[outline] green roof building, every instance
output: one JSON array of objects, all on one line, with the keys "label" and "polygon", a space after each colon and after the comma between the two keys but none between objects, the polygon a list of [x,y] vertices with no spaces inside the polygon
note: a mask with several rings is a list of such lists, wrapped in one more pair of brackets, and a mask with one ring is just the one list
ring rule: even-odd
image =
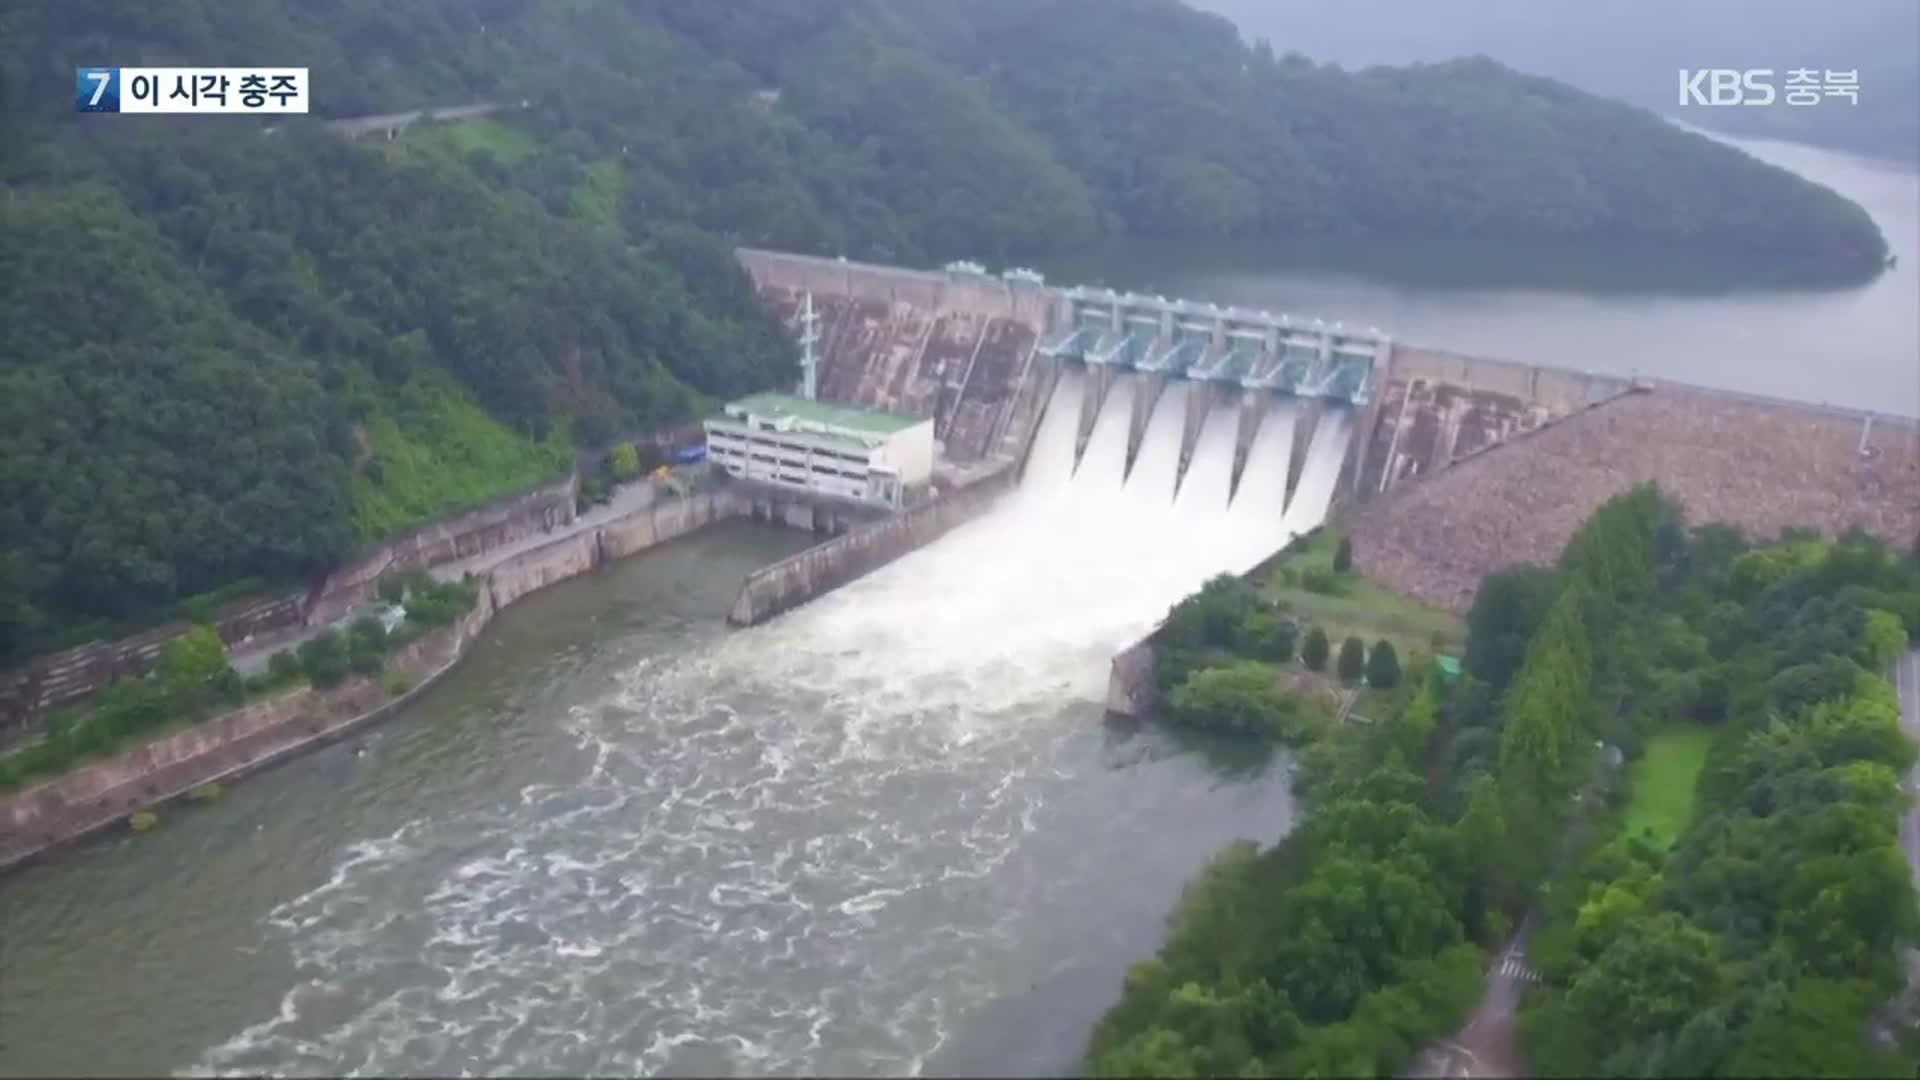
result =
[{"label": "green roof building", "polygon": [[898,507],[907,489],[930,483],[934,459],[933,421],[777,393],[760,393],[726,404],[722,414],[705,421],[709,459],[738,478],[831,496]]}]

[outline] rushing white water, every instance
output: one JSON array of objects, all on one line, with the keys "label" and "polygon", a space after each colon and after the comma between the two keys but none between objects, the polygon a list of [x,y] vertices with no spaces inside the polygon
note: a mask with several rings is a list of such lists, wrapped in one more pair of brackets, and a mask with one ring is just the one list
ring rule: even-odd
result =
[{"label": "rushing white water", "polygon": [[1279,401],[1269,405],[1256,434],[1234,496],[1233,511],[1236,520],[1244,521],[1255,528],[1275,525],[1284,521],[1288,475],[1291,462],[1297,407],[1292,401]]},{"label": "rushing white water", "polygon": [[1329,509],[1352,431],[1353,417],[1346,410],[1329,408],[1323,412],[1315,429],[1294,495],[1287,508],[1285,533],[1291,535],[1308,530],[1323,522]]},{"label": "rushing white water", "polygon": [[[1124,373],[1115,378],[1108,390],[1074,476],[1077,489],[1088,494],[1112,495],[1120,490],[1124,479],[1126,450],[1130,432],[1132,402],[1136,391],[1136,375]],[[1078,402],[1072,413],[1078,417]]]},{"label": "rushing white water", "polygon": [[1184,380],[1172,380],[1164,387],[1148,420],[1134,465],[1126,484],[1126,494],[1149,510],[1163,509],[1173,504],[1178,472],[1180,446],[1191,384]]},{"label": "rushing white water", "polygon": [[1176,508],[1184,513],[1211,518],[1223,517],[1229,505],[1237,435],[1238,403],[1233,398],[1216,389],[1215,398],[1196,443],[1176,500]]},{"label": "rushing white water", "polygon": [[[1341,436],[1318,438],[1289,521],[1226,506],[1237,410],[1214,410],[1177,505],[1171,495],[1188,387],[1175,383],[1154,408],[1130,488],[1120,483],[1134,386],[1124,378],[1110,392],[1077,473],[1070,468],[1085,381],[1069,373],[1055,387],[1021,488],[992,513],[937,542],[768,625],[716,638],[698,652],[635,655],[606,690],[557,716],[575,748],[530,783],[421,800],[405,820],[348,844],[324,882],[273,907],[264,930],[290,950],[297,977],[257,1021],[203,1054],[199,1069],[279,1072],[898,1073],[922,1069],[1035,934],[1077,953],[1114,949],[1066,905],[1035,898],[1054,880],[1074,880],[1085,833],[1041,824],[1073,803],[1064,792],[1091,781],[1064,771],[1034,732],[1070,702],[1100,697],[1110,656],[1211,575],[1264,554],[1330,492]],[[1289,443],[1283,421],[1258,443],[1249,469],[1267,507]],[[1057,925],[1031,926],[1034,911],[1068,912]]]}]

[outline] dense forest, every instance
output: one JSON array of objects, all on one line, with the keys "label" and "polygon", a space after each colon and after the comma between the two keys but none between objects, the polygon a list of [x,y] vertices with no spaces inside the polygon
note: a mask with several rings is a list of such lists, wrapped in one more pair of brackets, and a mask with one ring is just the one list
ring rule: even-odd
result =
[{"label": "dense forest", "polygon": [[[313,0],[299,4],[78,0],[0,9],[0,545],[0,662],[156,618],[184,599],[242,582],[297,582],[395,528],[553,475],[580,446],[688,417],[716,398],[787,381],[793,352],[730,257],[738,242],[914,262],[1058,252],[1119,235],[1210,237],[1409,231],[1685,242],[1848,275],[1874,272],[1885,246],[1865,212],[1827,191],[1634,111],[1480,61],[1354,75],[1242,43],[1229,23],[1164,0],[735,0]],[[77,117],[65,109],[73,65],[138,63],[308,65],[314,119]],[[317,120],[478,100],[526,104],[484,121],[348,143]]]},{"label": "dense forest", "polygon": [[[1271,715],[1232,726],[1301,745],[1298,787],[1309,817],[1277,846],[1229,848],[1187,890],[1159,955],[1130,969],[1121,998],[1095,1031],[1087,1065],[1099,1076],[1396,1075],[1425,1043],[1454,1031],[1481,995],[1488,957],[1532,911],[1542,921],[1528,951],[1545,982],[1527,996],[1519,1024],[1531,1076],[1911,1076],[1918,1043],[1883,1051],[1867,1042],[1870,1023],[1906,981],[1900,958],[1920,937],[1920,904],[1895,835],[1916,750],[1902,733],[1887,669],[1920,631],[1920,561],[1857,534],[1834,541],[1792,536],[1756,545],[1725,526],[1686,527],[1677,508],[1650,485],[1616,498],[1591,517],[1553,568],[1520,568],[1489,577],[1473,606],[1464,675],[1454,680],[1419,660],[1390,720],[1332,725],[1273,691],[1275,672],[1234,700]],[[1223,578],[1176,608],[1167,625],[1178,655],[1160,674],[1178,683],[1167,722],[1219,729],[1219,710],[1193,710],[1200,688],[1272,661],[1276,613],[1245,585]]]}]

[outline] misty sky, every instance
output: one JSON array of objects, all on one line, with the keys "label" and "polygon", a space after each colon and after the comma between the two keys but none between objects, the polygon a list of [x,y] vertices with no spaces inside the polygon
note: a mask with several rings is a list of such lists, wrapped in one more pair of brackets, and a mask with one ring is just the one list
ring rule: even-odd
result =
[{"label": "misty sky", "polygon": [[1266,37],[1281,52],[1292,50],[1347,66],[1441,60],[1480,52],[1522,70],[1562,79],[1585,89],[1667,112],[1675,111],[1678,68],[1773,68],[1781,74],[1794,67],[1859,71],[1861,104],[1843,116],[1838,100],[1831,108],[1736,118],[1742,122],[1768,121],[1789,127],[1825,124],[1826,134],[1887,149],[1920,150],[1920,146],[1920,0],[1188,0],[1193,6],[1230,16],[1251,37]]}]

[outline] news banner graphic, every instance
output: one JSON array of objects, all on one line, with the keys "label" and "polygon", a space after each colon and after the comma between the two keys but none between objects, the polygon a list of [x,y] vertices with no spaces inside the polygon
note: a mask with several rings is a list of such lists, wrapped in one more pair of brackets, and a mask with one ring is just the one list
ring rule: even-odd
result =
[{"label": "news banner graphic", "polygon": [[[1770,106],[1779,99],[1773,69],[1684,69],[1679,69],[1679,105],[1684,106]],[[1857,106],[1859,98],[1859,71],[1823,71],[1812,69],[1792,69],[1785,72],[1785,104],[1800,107],[1819,105],[1828,97],[1842,98]]]},{"label": "news banner graphic", "polygon": [[77,67],[76,72],[76,112],[179,114],[306,114],[309,110],[309,68],[187,68]]}]

